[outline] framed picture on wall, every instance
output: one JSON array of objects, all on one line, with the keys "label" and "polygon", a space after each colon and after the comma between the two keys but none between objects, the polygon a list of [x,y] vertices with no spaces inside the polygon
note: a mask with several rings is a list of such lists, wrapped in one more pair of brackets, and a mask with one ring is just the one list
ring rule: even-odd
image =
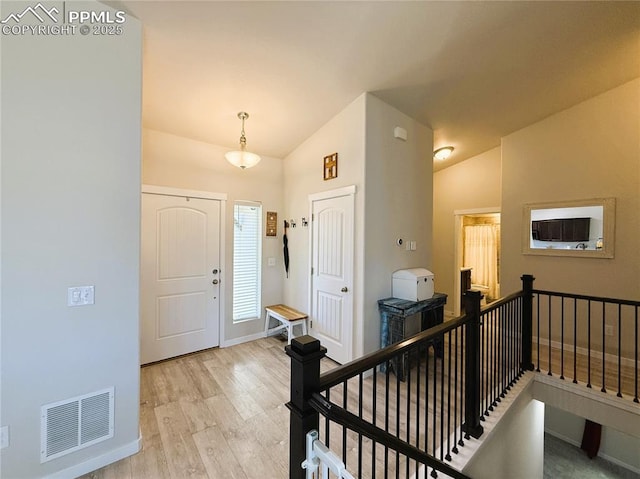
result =
[{"label": "framed picture on wall", "polygon": [[337,178],[338,174],[338,152],[324,157],[323,167],[324,181],[332,179]]}]

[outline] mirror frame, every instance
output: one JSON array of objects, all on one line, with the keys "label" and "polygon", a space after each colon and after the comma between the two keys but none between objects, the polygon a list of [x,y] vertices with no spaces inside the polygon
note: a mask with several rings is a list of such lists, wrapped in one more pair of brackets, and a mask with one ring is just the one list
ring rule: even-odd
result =
[{"label": "mirror frame", "polygon": [[[614,258],[615,232],[615,198],[596,198],[592,199],[525,204],[523,210],[522,245],[522,253],[526,255],[567,256],[585,258]],[[604,244],[602,249],[598,250],[560,249],[530,248],[532,232],[531,219],[531,211],[539,209],[585,207],[588,206],[603,206],[603,237]]]}]

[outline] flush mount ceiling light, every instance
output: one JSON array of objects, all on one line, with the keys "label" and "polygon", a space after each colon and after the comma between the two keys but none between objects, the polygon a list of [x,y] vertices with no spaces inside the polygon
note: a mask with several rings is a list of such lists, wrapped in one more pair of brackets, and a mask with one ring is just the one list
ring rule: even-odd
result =
[{"label": "flush mount ceiling light", "polygon": [[260,162],[261,158],[256,154],[246,151],[246,139],[244,129],[244,122],[250,116],[245,112],[238,112],[238,118],[242,120],[242,127],[240,139],[240,150],[227,152],[225,155],[226,160],[233,165],[242,169],[250,168],[256,165]]},{"label": "flush mount ceiling light", "polygon": [[434,159],[439,160],[444,160],[448,158],[454,150],[454,147],[450,146],[446,146],[438,149],[434,151]]}]

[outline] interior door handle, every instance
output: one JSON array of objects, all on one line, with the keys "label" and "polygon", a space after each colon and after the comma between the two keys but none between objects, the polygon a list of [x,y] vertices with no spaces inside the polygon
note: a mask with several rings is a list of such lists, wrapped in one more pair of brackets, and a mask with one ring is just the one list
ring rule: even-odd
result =
[{"label": "interior door handle", "polygon": [[342,292],[346,293],[347,291],[348,293],[348,289],[346,286],[342,288],[341,291]]},{"label": "interior door handle", "polygon": [[219,280],[217,279],[213,279],[212,284],[213,284],[215,285],[219,283]]}]

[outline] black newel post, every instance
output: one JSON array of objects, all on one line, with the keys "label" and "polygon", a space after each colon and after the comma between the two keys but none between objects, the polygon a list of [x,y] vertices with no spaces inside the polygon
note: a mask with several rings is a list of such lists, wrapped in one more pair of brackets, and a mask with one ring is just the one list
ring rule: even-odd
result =
[{"label": "black newel post", "polygon": [[290,401],[286,405],[290,411],[290,440],[289,479],[303,479],[307,476],[301,465],[306,458],[306,433],[319,427],[319,415],[308,403],[312,393],[317,392],[319,387],[320,359],[326,355],[326,348],[320,346],[320,341],[310,336],[301,336],[292,340],[290,345],[285,347],[286,354],[291,357],[291,368]]},{"label": "black newel post", "polygon": [[465,343],[465,384],[464,388],[465,398],[465,422],[461,428],[467,435],[478,439],[483,434],[483,428],[480,423],[480,387],[481,383],[480,370],[480,320],[481,300],[482,296],[479,291],[466,291],[464,295],[465,311],[467,316],[471,316],[471,321],[466,324]]},{"label": "black newel post", "polygon": [[533,370],[534,366],[532,362],[532,332],[533,310],[533,281],[536,279],[531,275],[526,275],[526,274],[521,277],[523,294],[522,313],[522,359],[521,370]]}]

